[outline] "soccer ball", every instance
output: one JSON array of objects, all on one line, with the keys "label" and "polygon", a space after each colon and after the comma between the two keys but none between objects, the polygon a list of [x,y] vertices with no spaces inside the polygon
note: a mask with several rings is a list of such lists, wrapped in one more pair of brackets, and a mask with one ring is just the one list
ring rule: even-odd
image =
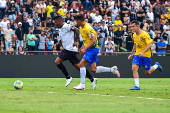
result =
[{"label": "soccer ball", "polygon": [[18,80],[14,82],[14,88],[18,90],[18,89],[22,89],[23,87],[23,82],[19,80]]}]

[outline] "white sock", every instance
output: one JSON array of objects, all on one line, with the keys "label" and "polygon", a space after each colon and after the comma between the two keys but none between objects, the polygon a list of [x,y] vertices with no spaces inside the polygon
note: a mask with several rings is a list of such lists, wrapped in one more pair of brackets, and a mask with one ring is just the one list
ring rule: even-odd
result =
[{"label": "white sock", "polygon": [[96,73],[107,72],[113,72],[113,69],[111,68],[100,66],[98,66],[96,72]]},{"label": "white sock", "polygon": [[139,78],[135,78],[134,80],[135,82],[135,86],[138,86],[139,88]]},{"label": "white sock", "polygon": [[85,80],[86,72],[86,68],[85,67],[81,67],[80,70],[81,83],[81,84],[85,84]]},{"label": "white sock", "polygon": [[158,67],[158,65],[153,65],[154,69],[156,70]]}]

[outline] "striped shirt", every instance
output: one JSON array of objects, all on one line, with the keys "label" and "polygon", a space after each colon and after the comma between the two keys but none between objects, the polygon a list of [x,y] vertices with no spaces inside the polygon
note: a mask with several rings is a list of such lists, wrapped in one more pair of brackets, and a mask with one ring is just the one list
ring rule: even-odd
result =
[{"label": "striped shirt", "polygon": [[77,47],[73,47],[74,39],[74,33],[71,29],[71,26],[69,24],[65,23],[59,31],[59,40],[58,41],[62,40],[61,41],[64,49],[65,49],[69,51],[73,51],[77,52],[78,50],[78,48]]}]

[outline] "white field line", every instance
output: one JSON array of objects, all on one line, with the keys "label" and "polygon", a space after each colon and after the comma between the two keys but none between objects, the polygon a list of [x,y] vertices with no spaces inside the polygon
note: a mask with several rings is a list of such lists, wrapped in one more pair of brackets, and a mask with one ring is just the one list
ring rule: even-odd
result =
[{"label": "white field line", "polygon": [[[170,99],[166,99],[156,98],[142,97],[137,97],[123,96],[110,95],[96,94],[82,93],[75,93],[77,94],[73,93],[66,93],[68,94],[72,94],[77,95],[75,94],[80,95],[86,95],[99,96],[110,96],[122,98],[132,98],[143,99],[156,100],[170,100]],[[55,93],[53,92],[46,92],[49,93]]]},{"label": "white field line", "polygon": [[49,93],[54,93],[52,92],[46,92]]},{"label": "white field line", "polygon": [[84,95],[82,94],[87,95],[92,95],[105,96],[112,96],[122,98],[135,98],[142,99],[146,99],[159,100],[170,100],[170,99],[167,99],[155,98],[141,97],[136,97],[124,96],[120,96],[112,95],[108,95],[96,94],[82,93],[78,93],[76,94],[80,94]]}]

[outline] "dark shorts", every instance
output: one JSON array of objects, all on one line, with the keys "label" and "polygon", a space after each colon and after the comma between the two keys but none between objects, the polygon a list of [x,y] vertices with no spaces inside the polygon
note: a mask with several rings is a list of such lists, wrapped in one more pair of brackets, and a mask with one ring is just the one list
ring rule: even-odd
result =
[{"label": "dark shorts", "polygon": [[32,46],[28,45],[28,51],[35,51],[35,46]]},{"label": "dark shorts", "polygon": [[[28,45],[28,51],[35,51],[35,46],[32,46]],[[34,52],[29,52],[31,55],[31,53],[34,54]]]},{"label": "dark shorts", "polygon": [[115,42],[116,44],[120,44],[121,46],[122,42],[122,39],[116,39],[115,37]]},{"label": "dark shorts", "polygon": [[38,15],[40,18],[42,22],[42,14],[38,14]]},{"label": "dark shorts", "polygon": [[65,49],[61,51],[58,57],[64,59],[64,60],[68,60],[73,64],[77,64],[81,61],[78,59],[78,52],[69,51]]},{"label": "dark shorts", "polygon": [[99,13],[102,13],[101,8],[99,8]]},{"label": "dark shorts", "polygon": [[1,34],[1,41],[4,41],[4,34]]},{"label": "dark shorts", "polygon": [[136,65],[143,66],[145,70],[150,70],[151,68],[151,58],[143,57],[139,57],[138,55],[134,55],[133,62],[132,60],[132,65]]},{"label": "dark shorts", "polygon": [[41,21],[45,21],[47,16],[47,13],[43,13],[43,18],[42,16]]}]

